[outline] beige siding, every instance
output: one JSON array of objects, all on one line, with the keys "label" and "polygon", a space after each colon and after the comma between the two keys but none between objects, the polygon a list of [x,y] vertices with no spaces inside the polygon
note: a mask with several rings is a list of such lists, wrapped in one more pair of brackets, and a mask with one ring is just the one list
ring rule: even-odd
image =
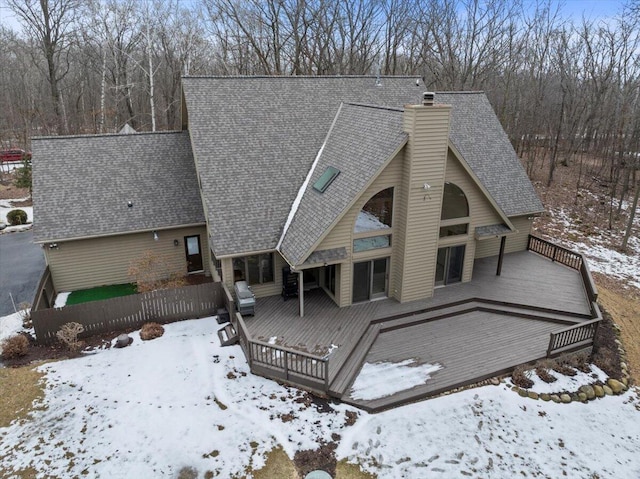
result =
[{"label": "beige siding", "polygon": [[[507,236],[505,247],[505,252],[508,253],[527,250],[528,236],[530,234],[533,220],[526,216],[509,218],[519,233]],[[500,238],[492,238],[477,242],[475,257],[480,258],[498,255],[500,246]]]},{"label": "beige siding", "polygon": [[[269,283],[251,285],[251,288],[257,298],[282,294],[282,268],[288,264],[286,262],[278,252],[273,252],[274,256],[274,281]],[[233,292],[234,282],[234,278],[232,258],[223,258],[221,260],[224,284],[225,283],[229,289],[229,290]]]},{"label": "beige siding", "polygon": [[[404,154],[401,150],[363,193],[320,244],[316,250],[346,247],[348,255],[348,260],[340,265],[336,279],[336,301],[340,307],[351,305],[352,291],[352,260],[356,261],[378,257],[389,256],[390,250],[380,251],[373,250],[354,257],[352,253],[353,235],[356,218],[368,200],[378,192],[389,187],[394,187],[394,210],[392,216],[393,228],[389,230],[382,230],[386,233],[392,234],[392,246],[395,240],[395,224],[398,211],[398,199],[401,180]],[[392,260],[389,266],[393,272],[394,261]],[[389,291],[393,291],[391,285]]]},{"label": "beige siding", "polygon": [[[396,297],[403,302],[426,298],[433,295],[434,277],[442,196],[448,147],[450,107],[441,105],[427,107],[419,106],[406,106],[404,121],[405,129],[410,135],[405,154],[405,163],[403,173],[404,206],[407,210],[401,220],[402,231],[396,234],[399,248],[404,248],[404,256],[398,266],[401,270],[394,275],[394,283],[397,290]],[[426,191],[423,187],[425,183],[431,186]]]},{"label": "beige siding", "polygon": [[[56,249],[45,248],[46,259],[50,267],[54,283],[58,291],[71,291],[105,285],[120,284],[131,282],[128,272],[131,262],[141,257],[145,252],[150,251],[166,256],[172,268],[187,272],[184,237],[199,234],[205,272],[209,275],[209,250],[205,226],[158,231],[159,241],[154,241],[152,233],[148,232],[109,237],[63,242],[59,242]],[[178,240],[180,245],[174,246],[174,240]]]},{"label": "beige siding", "polygon": [[503,220],[483,192],[463,167],[451,150],[449,150],[446,169],[445,180],[458,186],[465,194],[469,207],[470,220],[468,234],[464,236],[448,237],[439,239],[439,247],[466,244],[462,282],[471,281],[476,247],[475,232],[475,227],[502,223]]}]

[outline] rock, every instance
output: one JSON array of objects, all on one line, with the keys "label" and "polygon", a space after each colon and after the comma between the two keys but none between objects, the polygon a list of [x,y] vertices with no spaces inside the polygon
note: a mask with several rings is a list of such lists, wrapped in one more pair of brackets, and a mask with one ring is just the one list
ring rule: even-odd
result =
[{"label": "rock", "polygon": [[528,397],[528,392],[526,390],[522,389],[518,389],[518,394],[522,397]]},{"label": "rock", "polygon": [[550,395],[546,393],[542,393],[541,395],[540,393],[540,399],[543,401],[548,402],[550,399]]},{"label": "rock", "polygon": [[612,378],[611,378],[607,380],[607,385],[610,387],[614,394],[621,394],[625,389],[626,391],[626,386],[621,382]]},{"label": "rock", "polygon": [[555,403],[560,403],[561,401],[559,396],[555,394],[551,394],[553,395],[550,395],[550,399]]},{"label": "rock", "polygon": [[584,385],[579,388],[579,392],[581,392],[585,394],[587,399],[590,400],[594,399],[596,396],[595,391],[593,387],[589,385]]},{"label": "rock", "polygon": [[567,404],[572,402],[571,396],[568,394],[561,394],[560,397],[560,401],[563,403]]},{"label": "rock", "polygon": [[626,370],[628,369],[628,367],[626,363],[625,362],[621,362],[620,365],[621,369]]},{"label": "rock", "polygon": [[593,386],[594,392],[596,397],[600,398],[605,396],[605,393],[603,387],[599,385],[595,385]]},{"label": "rock", "polygon": [[528,393],[528,397],[531,399],[538,400],[539,396],[538,393],[537,393],[533,391],[529,391]]},{"label": "rock", "polygon": [[491,378],[490,383],[495,386],[501,385],[500,384],[500,380],[497,378]]},{"label": "rock", "polygon": [[577,394],[579,402],[586,402],[588,401],[588,397],[586,393],[582,392],[580,392]]},{"label": "rock", "polygon": [[606,395],[613,395],[613,391],[612,390],[609,386],[605,385],[604,384],[603,389]]},{"label": "rock", "polygon": [[122,348],[127,346],[132,343],[133,339],[126,334],[120,334],[116,339],[115,347],[118,348]]},{"label": "rock", "polygon": [[575,392],[570,394],[572,401],[581,401],[581,400],[577,392]]},{"label": "rock", "polygon": [[627,377],[623,377],[621,380],[622,384],[626,387],[628,387],[628,381]]}]

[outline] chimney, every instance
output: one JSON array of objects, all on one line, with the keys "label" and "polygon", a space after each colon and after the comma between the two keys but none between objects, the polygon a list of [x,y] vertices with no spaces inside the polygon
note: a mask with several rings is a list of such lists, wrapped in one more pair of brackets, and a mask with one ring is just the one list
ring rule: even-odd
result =
[{"label": "chimney", "polygon": [[433,92],[424,92],[423,95],[423,100],[422,102],[423,106],[433,106],[434,104],[435,93]]}]

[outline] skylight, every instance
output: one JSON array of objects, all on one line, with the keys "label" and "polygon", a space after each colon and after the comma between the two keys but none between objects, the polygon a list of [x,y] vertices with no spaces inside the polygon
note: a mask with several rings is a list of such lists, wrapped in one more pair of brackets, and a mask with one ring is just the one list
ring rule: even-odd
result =
[{"label": "skylight", "polygon": [[313,184],[313,188],[323,194],[338,175],[341,171],[336,168],[329,166],[315,183]]}]

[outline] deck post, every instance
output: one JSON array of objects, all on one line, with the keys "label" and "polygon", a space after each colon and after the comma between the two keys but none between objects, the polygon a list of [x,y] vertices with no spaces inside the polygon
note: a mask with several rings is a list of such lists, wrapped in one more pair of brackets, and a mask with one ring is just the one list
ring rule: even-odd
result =
[{"label": "deck post", "polygon": [[300,317],[304,317],[304,275],[303,270],[299,270],[299,279],[298,283],[299,289],[299,315]]},{"label": "deck post", "polygon": [[496,275],[499,276],[501,275],[502,265],[505,247],[506,240],[506,236],[502,236],[501,239],[499,254],[497,269]]}]

